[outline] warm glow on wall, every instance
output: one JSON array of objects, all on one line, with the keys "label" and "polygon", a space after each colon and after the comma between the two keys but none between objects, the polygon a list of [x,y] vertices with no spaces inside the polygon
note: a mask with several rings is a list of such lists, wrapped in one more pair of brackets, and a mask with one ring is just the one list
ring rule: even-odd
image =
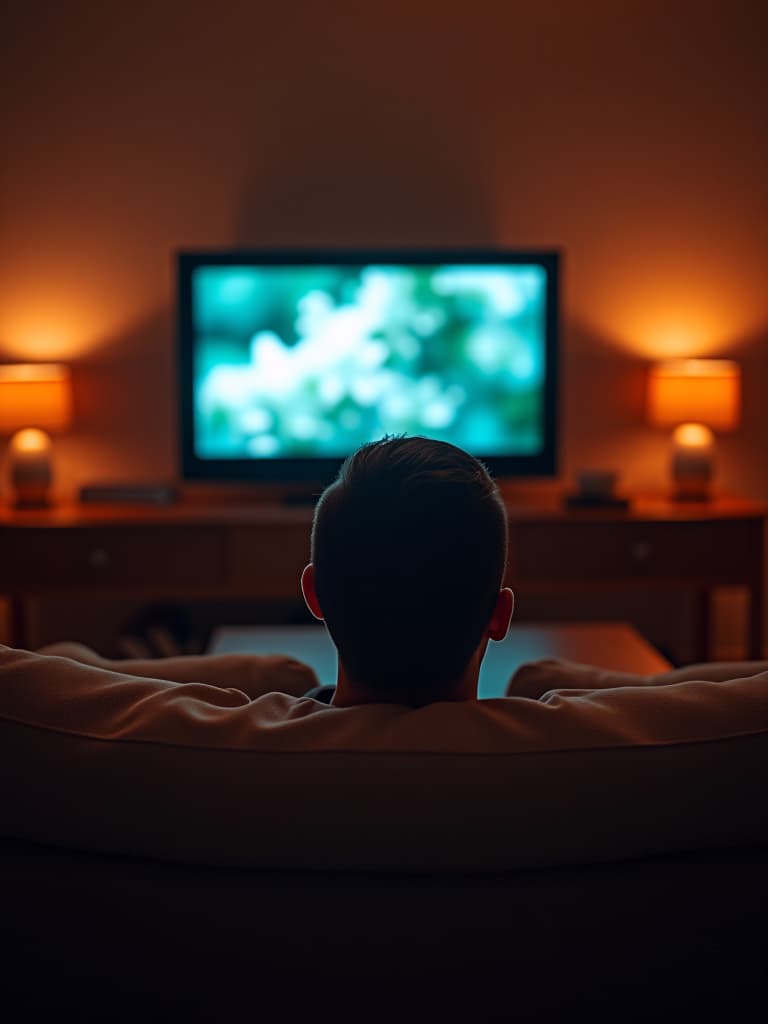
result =
[{"label": "warm glow on wall", "polygon": [[2,329],[2,356],[10,360],[65,360],[69,362],[88,353],[96,347],[96,342],[87,342],[88,335],[82,329],[82,323],[70,323],[54,320],[49,326],[40,317],[25,322],[22,318],[15,320],[11,319]]},{"label": "warm glow on wall", "polygon": [[659,324],[655,326],[651,324],[640,329],[649,332],[643,336],[638,336],[632,343],[634,350],[647,357],[657,359],[667,359],[684,358],[695,352],[707,356],[716,350],[717,342],[712,341],[713,335],[711,325],[701,323],[697,329],[689,323],[677,326],[673,323],[666,325]]},{"label": "warm glow on wall", "polygon": [[759,292],[747,292],[741,288],[738,276],[728,275],[720,267],[704,266],[702,254],[680,252],[680,263],[687,268],[685,272],[677,270],[667,262],[661,266],[649,255],[629,261],[626,267],[597,264],[576,279],[579,299],[573,314],[587,329],[627,353],[649,360],[718,356],[727,353],[734,345],[765,333],[765,319]]},{"label": "warm glow on wall", "polygon": [[707,316],[700,308],[666,312],[659,310],[628,311],[617,325],[617,345],[634,354],[649,359],[674,359],[690,357],[694,352],[697,356],[708,357],[721,352],[740,335],[730,319],[724,318],[720,322],[715,315]]},{"label": "warm glow on wall", "polygon": [[7,302],[0,311],[0,356],[3,361],[61,361],[69,363],[96,352],[108,340],[119,336],[126,331],[126,321],[116,319],[114,308],[101,308],[90,303],[79,307],[69,307],[57,302],[48,306],[37,301],[26,304],[18,300]]}]

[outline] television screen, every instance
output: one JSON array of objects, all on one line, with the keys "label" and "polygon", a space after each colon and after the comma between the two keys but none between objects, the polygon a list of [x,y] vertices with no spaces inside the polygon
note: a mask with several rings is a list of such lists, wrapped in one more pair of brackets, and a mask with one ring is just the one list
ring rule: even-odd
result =
[{"label": "television screen", "polygon": [[179,283],[182,396],[182,436],[185,476],[326,478],[344,457],[365,442],[390,434],[421,434],[452,443],[492,462],[503,459],[508,469],[550,472],[554,469],[554,418],[557,258],[555,253],[528,256],[501,251],[478,253],[343,254],[275,253],[181,254]]}]

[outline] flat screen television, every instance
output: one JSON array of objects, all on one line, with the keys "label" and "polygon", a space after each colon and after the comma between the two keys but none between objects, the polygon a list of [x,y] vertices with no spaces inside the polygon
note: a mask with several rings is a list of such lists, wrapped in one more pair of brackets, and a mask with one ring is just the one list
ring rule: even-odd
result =
[{"label": "flat screen television", "polygon": [[344,458],[363,443],[389,434],[424,435],[454,443],[482,459],[497,478],[554,476],[557,463],[559,260],[557,251],[441,250],[427,251],[231,251],[178,253],[177,270],[181,464],[184,480],[324,483],[332,479]]}]

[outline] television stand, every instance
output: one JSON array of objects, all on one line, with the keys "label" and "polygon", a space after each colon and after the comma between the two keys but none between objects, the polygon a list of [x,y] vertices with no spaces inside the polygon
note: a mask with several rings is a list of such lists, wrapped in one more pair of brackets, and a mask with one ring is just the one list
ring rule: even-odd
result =
[{"label": "television stand", "polygon": [[[0,597],[8,599],[10,644],[33,648],[42,642],[36,623],[36,603],[47,598],[126,599],[145,602],[243,600],[274,603],[301,602],[299,578],[310,557],[312,509],[309,503],[280,504],[276,495],[271,504],[253,502],[207,504],[184,502],[169,506],[72,505],[25,511],[0,505]],[[559,502],[509,506],[510,555],[506,580],[521,595],[550,590],[578,595],[597,588],[644,592],[652,601],[653,590],[676,591],[696,597],[693,661],[712,657],[713,595],[719,587],[742,587],[749,601],[743,649],[745,658],[763,658],[764,530],[767,508],[754,502],[721,499],[698,505],[656,500],[636,500],[629,510],[565,510]]]},{"label": "television stand", "polygon": [[291,490],[282,495],[280,499],[280,504],[289,507],[314,507],[317,502],[324,487],[322,484],[308,489],[301,489]]}]

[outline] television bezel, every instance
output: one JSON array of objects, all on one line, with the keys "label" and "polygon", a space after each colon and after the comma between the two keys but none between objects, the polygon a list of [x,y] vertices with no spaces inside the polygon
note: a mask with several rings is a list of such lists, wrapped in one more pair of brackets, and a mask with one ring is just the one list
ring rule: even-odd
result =
[{"label": "television bezel", "polygon": [[194,444],[194,358],[195,344],[192,302],[192,278],[194,271],[203,266],[380,265],[534,265],[543,267],[547,276],[545,312],[545,372],[543,388],[543,442],[541,451],[533,454],[489,455],[473,453],[484,462],[496,479],[523,478],[551,478],[557,475],[559,453],[558,424],[561,252],[554,249],[541,250],[504,248],[398,249],[377,248],[361,249],[250,249],[184,250],[176,253],[177,362],[179,389],[179,443],[182,480],[191,482],[284,484],[309,483],[325,484],[334,478],[343,461],[343,457],[213,459],[198,457]]}]

